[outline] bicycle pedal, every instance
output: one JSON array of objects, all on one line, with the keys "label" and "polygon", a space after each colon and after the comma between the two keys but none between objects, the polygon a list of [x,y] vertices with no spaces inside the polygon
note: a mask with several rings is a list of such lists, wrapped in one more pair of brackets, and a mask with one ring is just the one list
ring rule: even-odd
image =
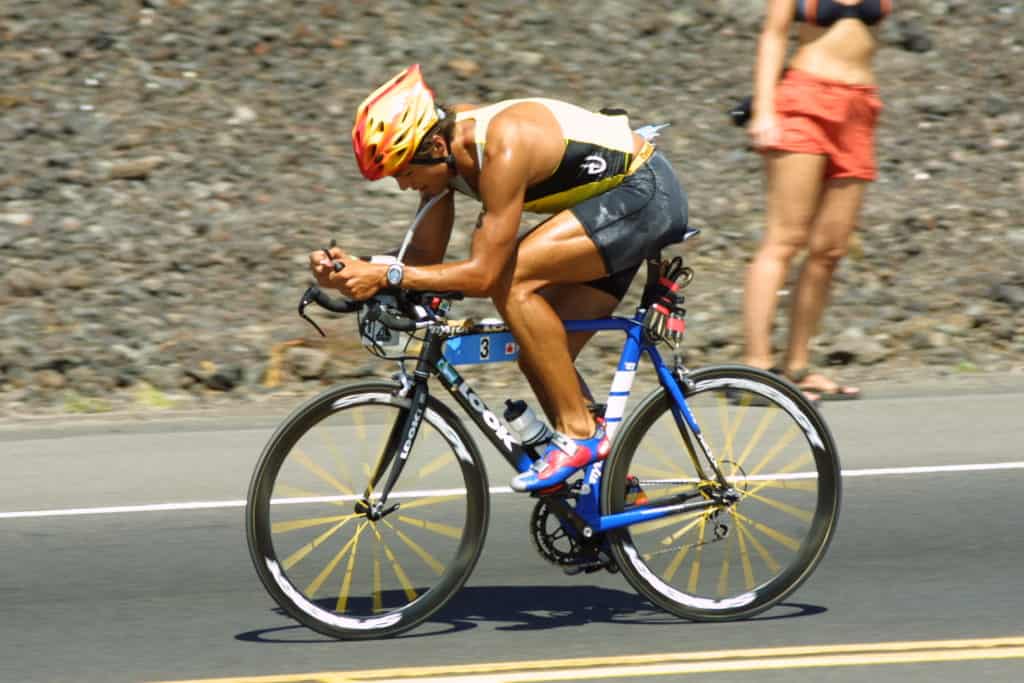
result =
[{"label": "bicycle pedal", "polygon": [[617,572],[619,569],[612,558],[603,558],[599,556],[592,559],[585,560],[581,560],[572,564],[562,566],[563,572],[567,575],[573,576],[585,573],[588,574],[600,571],[606,569],[613,573]]},{"label": "bicycle pedal", "polygon": [[537,490],[531,493],[531,497],[535,497],[535,498],[548,496],[561,493],[567,492],[569,487],[564,481],[551,487]]}]

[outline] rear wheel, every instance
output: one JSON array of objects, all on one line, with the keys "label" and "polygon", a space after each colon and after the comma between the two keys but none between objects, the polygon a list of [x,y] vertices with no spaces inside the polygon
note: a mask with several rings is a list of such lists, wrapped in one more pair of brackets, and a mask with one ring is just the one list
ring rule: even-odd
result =
[{"label": "rear wheel", "polygon": [[[840,470],[835,444],[819,413],[792,384],[772,374],[743,366],[713,366],[691,373],[692,389],[684,392],[687,403],[728,484],[728,490],[716,482],[694,434],[680,429],[671,397],[662,387],[646,397],[618,432],[603,481],[602,510],[605,515],[640,508],[679,494],[698,494],[695,499],[719,501],[706,509],[666,516],[609,533],[612,551],[625,577],[637,591],[667,611],[688,619],[710,621],[746,618],[771,607],[795,590],[810,574],[822,558],[836,527],[840,502]],[[731,489],[733,496],[718,496]]]},{"label": "rear wheel", "polygon": [[[279,605],[295,619],[317,631],[336,638],[359,639],[393,635],[417,625],[439,609],[464,584],[479,557],[485,537],[489,505],[486,475],[476,446],[451,411],[433,397],[428,400],[424,418],[401,475],[383,508],[376,514],[361,501],[381,458],[394,449],[395,434],[411,402],[396,395],[397,384],[369,383],[328,390],[296,410],[270,439],[254,472],[247,501],[247,534],[250,553],[264,586]],[[369,503],[379,500],[379,493],[371,492]]]}]

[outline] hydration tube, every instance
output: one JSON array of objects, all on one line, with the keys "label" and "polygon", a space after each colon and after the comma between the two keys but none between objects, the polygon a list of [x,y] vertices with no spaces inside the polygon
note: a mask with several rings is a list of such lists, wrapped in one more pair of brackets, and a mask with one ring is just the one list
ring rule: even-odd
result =
[{"label": "hydration tube", "polygon": [[403,262],[405,253],[409,245],[417,227],[425,214],[439,201],[448,194],[450,190],[446,188],[441,192],[434,196],[423,205],[417,213],[405,236],[397,257],[398,262]]}]

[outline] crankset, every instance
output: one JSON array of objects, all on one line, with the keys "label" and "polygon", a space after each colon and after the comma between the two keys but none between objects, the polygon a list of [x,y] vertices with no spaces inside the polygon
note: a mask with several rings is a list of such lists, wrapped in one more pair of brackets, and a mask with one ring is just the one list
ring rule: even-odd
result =
[{"label": "crankset", "polygon": [[[615,574],[619,568],[605,546],[603,534],[594,534],[587,538],[575,528],[572,522],[563,519],[548,503],[545,499],[540,499],[535,505],[530,518],[530,527],[531,537],[538,552],[544,560],[561,567],[566,574],[590,573],[604,569]],[[561,503],[571,512],[571,508],[565,502]]]}]

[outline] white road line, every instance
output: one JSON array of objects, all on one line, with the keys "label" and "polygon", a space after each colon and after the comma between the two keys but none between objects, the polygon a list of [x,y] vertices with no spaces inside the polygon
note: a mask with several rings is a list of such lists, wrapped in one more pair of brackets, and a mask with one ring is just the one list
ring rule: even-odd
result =
[{"label": "white road line", "polygon": [[[168,511],[181,511],[244,507],[246,503],[243,499],[226,501],[206,501],[99,507],[0,512],[0,520],[9,519],[32,518]],[[1024,469],[1024,462],[1008,462],[937,466],[925,466],[847,470],[842,471],[843,478],[894,476],[1016,470]],[[395,494],[392,498],[456,495],[463,493],[465,489],[437,489],[422,491],[411,491]],[[318,498],[294,498],[275,501],[275,504],[296,504],[314,502],[343,502],[356,499],[356,496],[326,496]],[[787,478],[809,478],[813,475],[802,473],[791,473],[787,475],[761,475],[757,478],[779,479],[783,476]],[[490,494],[503,494],[514,493],[509,487],[495,486],[489,488]]]}]

